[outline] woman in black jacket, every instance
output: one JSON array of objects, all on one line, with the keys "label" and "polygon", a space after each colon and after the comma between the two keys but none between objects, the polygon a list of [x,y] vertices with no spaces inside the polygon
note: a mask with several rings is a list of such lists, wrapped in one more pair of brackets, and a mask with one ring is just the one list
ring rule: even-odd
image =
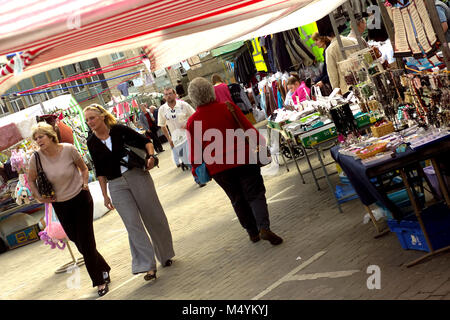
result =
[{"label": "woman in black jacket", "polygon": [[[84,109],[85,118],[93,133],[88,139],[88,148],[93,160],[98,180],[99,180],[104,199],[105,206],[111,210],[115,208],[121,217],[128,232],[130,246],[132,257],[132,274],[146,273],[144,280],[156,279],[156,265],[155,256],[163,266],[171,266],[174,254],[172,238],[167,219],[156,192],[154,184],[148,170],[154,167],[156,159],[153,146],[149,139],[124,125],[117,124],[113,115],[100,106],[94,104]],[[134,147],[147,150],[146,164],[147,170],[132,166],[124,144]],[[111,198],[107,194],[108,187]],[[146,232],[150,235],[150,240]]]}]

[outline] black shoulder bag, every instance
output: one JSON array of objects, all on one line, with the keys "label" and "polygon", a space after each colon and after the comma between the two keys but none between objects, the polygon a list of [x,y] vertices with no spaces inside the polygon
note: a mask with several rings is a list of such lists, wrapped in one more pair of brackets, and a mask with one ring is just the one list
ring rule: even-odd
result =
[{"label": "black shoulder bag", "polygon": [[48,179],[42,167],[42,166],[40,158],[38,151],[33,154],[35,155],[36,163],[37,177],[36,182],[38,190],[40,194],[43,198],[52,198],[56,195],[55,194],[53,187],[51,183]]},{"label": "black shoulder bag", "polygon": [[152,156],[148,155],[147,150],[144,150],[124,143],[124,148],[128,157],[128,162],[121,161],[122,165],[126,166],[129,169],[135,168],[139,168],[143,170],[147,170],[147,158],[148,160],[150,156],[154,158],[155,166],[159,168],[159,160],[156,156]]}]

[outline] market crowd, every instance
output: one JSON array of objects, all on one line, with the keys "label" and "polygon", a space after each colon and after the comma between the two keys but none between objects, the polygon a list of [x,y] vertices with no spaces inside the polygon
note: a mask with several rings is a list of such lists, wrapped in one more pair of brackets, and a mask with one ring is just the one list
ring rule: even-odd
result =
[{"label": "market crowd", "polygon": [[[158,108],[141,103],[138,120],[143,130],[143,134],[117,121],[114,115],[100,105],[92,104],[84,109],[84,116],[90,130],[87,144],[106,207],[111,210],[116,209],[127,230],[131,254],[131,270],[133,274],[143,273],[146,281],[156,279],[157,261],[164,267],[171,266],[175,255],[170,227],[163,207],[158,197],[150,171],[159,163],[158,154],[164,151],[162,140],[166,139],[171,149],[174,166],[192,173],[194,181],[202,188],[212,179],[225,191],[239,221],[251,241],[267,240],[273,245],[280,245],[284,240],[271,230],[263,177],[261,173],[261,166],[271,161],[267,156],[265,139],[233,101],[227,87],[212,85],[220,76],[214,74],[213,83],[204,78],[196,78],[190,83],[187,92],[192,105],[180,99],[175,89],[169,87],[164,90],[165,103]],[[88,274],[101,297],[109,291],[111,267],[97,249],[93,225],[93,202],[89,187],[89,170],[73,144],[60,142],[53,126],[40,121],[32,130],[32,137],[39,148],[30,159],[28,171],[30,188],[34,198],[43,203],[51,204],[68,238],[73,241],[84,258]],[[213,132],[222,136],[207,140],[208,132]],[[291,83],[293,91],[302,85],[297,80]],[[161,130],[164,136],[157,134]]]}]

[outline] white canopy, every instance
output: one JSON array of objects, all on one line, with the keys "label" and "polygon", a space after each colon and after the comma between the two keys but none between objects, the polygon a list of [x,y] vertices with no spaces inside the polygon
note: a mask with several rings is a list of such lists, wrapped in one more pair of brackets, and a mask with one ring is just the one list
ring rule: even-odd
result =
[{"label": "white canopy", "polygon": [[310,23],[322,18],[346,0],[266,0],[262,1],[248,0],[193,1],[185,0],[160,1],[140,0],[88,0],[84,1],[72,0],[27,0],[17,1],[7,0],[3,2],[4,9],[0,14],[0,55],[22,52],[21,58],[25,68],[21,74],[14,74],[14,59],[10,61],[1,71],[0,84],[0,94],[23,79],[57,67],[117,52],[141,47],[145,49],[151,61],[153,70],[164,68],[197,54],[234,41],[282,31]]}]

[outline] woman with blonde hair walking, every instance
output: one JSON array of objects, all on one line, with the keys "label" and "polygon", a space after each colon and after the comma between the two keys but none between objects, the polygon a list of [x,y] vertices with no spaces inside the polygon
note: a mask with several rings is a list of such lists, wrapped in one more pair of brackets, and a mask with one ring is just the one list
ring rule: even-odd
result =
[{"label": "woman with blonde hair walking", "polygon": [[[93,104],[84,109],[85,119],[93,133],[88,139],[88,148],[93,160],[97,178],[99,180],[104,199],[105,206],[110,209],[116,209],[123,221],[128,233],[132,259],[132,274],[146,273],[144,280],[156,279],[156,265],[155,256],[163,266],[171,266],[174,255],[172,237],[167,218],[160,202],[152,179],[148,170],[152,169],[158,159],[155,154],[153,145],[148,138],[125,126],[117,123],[113,115],[100,106]],[[129,151],[130,147],[146,150],[145,170],[137,166],[131,161]],[[108,195],[107,189],[109,189],[111,199]]]},{"label": "woman with blonde hair walking", "polygon": [[[62,226],[69,239],[75,243],[79,251],[83,256],[87,270],[94,286],[98,286],[98,293],[101,297],[108,292],[109,275],[110,267],[96,249],[93,225],[93,201],[88,187],[89,173],[87,166],[73,145],[66,143],[58,143],[58,137],[52,126],[41,121],[32,129],[32,138],[38,144],[39,149],[30,159],[28,174],[29,184],[32,193],[35,199],[43,203],[51,203]],[[39,192],[36,182],[40,170],[44,172],[54,191],[54,197],[47,197]]]}]

